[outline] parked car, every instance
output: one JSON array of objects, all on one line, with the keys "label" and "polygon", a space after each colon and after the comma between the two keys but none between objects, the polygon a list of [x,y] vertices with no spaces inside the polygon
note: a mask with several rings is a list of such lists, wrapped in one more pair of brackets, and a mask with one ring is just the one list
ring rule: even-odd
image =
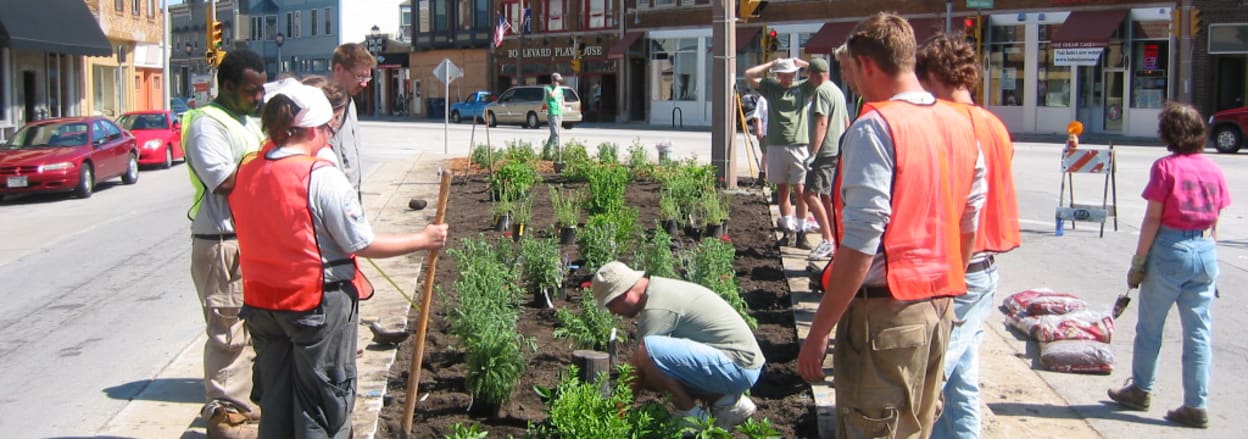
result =
[{"label": "parked car", "polygon": [[[485,109],[485,117],[490,126],[496,126],[501,123],[508,124],[519,124],[527,128],[537,128],[543,124],[547,123],[547,110],[544,97],[544,85],[520,86],[511,88],[499,95],[498,99],[488,104]],[[571,129],[582,120],[581,103],[578,95],[571,87],[563,86],[564,107],[562,125],[566,129]]]},{"label": "parked car", "polygon": [[103,116],[91,116],[41,120],[27,124],[13,135],[0,149],[0,194],[43,192],[72,192],[81,199],[92,195],[98,182],[120,177],[125,184],[135,184],[138,179],[138,153],[134,136]]},{"label": "parked car", "polygon": [[135,136],[138,147],[140,165],[156,165],[163,169],[170,168],[175,160],[184,160],[184,152],[181,146],[181,127],[180,122],[172,112],[160,110],[154,111],[142,111],[125,113],[118,119],[118,123],[122,128],[130,131]]},{"label": "parked car", "polygon": [[1210,116],[1208,123],[1210,129],[1212,142],[1217,151],[1221,153],[1234,153],[1244,146],[1245,134],[1248,134],[1248,107],[1238,107],[1217,112]]},{"label": "parked car", "polygon": [[170,110],[176,118],[180,119],[183,113],[191,109],[195,108],[195,103],[193,99],[175,96],[170,98]]},{"label": "parked car", "polygon": [[467,97],[464,101],[451,104],[450,111],[450,121],[453,123],[460,123],[463,119],[468,118],[474,123],[482,118],[483,112],[487,104],[493,101],[496,97],[491,91],[476,91]]}]

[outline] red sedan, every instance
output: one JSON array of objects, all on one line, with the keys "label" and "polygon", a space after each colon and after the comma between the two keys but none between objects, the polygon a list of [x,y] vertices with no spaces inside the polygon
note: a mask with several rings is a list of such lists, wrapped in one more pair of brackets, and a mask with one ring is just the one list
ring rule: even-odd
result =
[{"label": "red sedan", "polygon": [[175,160],[184,160],[184,152],[180,144],[181,132],[180,122],[170,111],[141,111],[125,113],[118,120],[118,124],[123,128],[130,131],[135,137],[139,150],[139,164],[144,166],[156,165],[163,169],[169,168]]},{"label": "red sedan", "polygon": [[120,176],[124,184],[135,184],[138,179],[138,153],[134,136],[119,127],[107,118],[95,116],[43,120],[30,123],[23,127],[0,148],[0,194],[43,192],[72,192],[80,198],[90,197],[94,191],[96,183]]},{"label": "red sedan", "polygon": [[1239,107],[1221,111],[1211,115],[1208,121],[1213,145],[1219,153],[1234,153],[1244,146],[1245,135],[1248,135],[1248,107]]}]

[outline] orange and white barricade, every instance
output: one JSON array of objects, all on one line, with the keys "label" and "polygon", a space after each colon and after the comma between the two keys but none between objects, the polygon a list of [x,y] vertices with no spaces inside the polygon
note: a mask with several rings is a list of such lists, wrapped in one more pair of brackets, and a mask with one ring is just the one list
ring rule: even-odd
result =
[{"label": "orange and white barricade", "polygon": [[[1069,142],[1062,152],[1061,163],[1062,169],[1061,188],[1059,192],[1059,202],[1055,213],[1056,235],[1063,236],[1064,222],[1069,220],[1073,230],[1077,221],[1100,222],[1100,236],[1103,237],[1106,219],[1112,217],[1115,232],[1118,228],[1116,209],[1117,200],[1116,193],[1116,161],[1114,147],[1112,142],[1107,149],[1077,149],[1077,136],[1073,142]],[[1074,192],[1074,174],[1084,174],[1103,175],[1102,201],[1098,204],[1084,204],[1076,203]]]}]

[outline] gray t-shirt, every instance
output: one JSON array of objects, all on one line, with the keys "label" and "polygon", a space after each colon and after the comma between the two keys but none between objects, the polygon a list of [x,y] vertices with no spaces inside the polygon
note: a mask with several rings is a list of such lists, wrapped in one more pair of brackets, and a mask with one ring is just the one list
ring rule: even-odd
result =
[{"label": "gray t-shirt", "polygon": [[204,183],[206,192],[198,202],[198,211],[192,219],[191,233],[196,234],[213,234],[234,233],[234,228],[227,195],[213,193],[219,186],[235,173],[239,162],[246,153],[257,150],[263,138],[258,119],[247,116],[235,116],[236,120],[252,133],[255,141],[250,144],[240,144],[241,139],[235,139],[227,127],[220,121],[206,114],[200,114],[192,118],[187,129],[184,142],[188,166],[194,171],[193,179],[197,177]]},{"label": "gray t-shirt", "polygon": [[639,314],[639,337],[659,335],[690,340],[710,346],[721,351],[741,367],[749,369],[758,369],[766,362],[762,352],[748,325],[733,308],[716,293],[700,285],[683,281],[652,276],[646,291],[647,297],[643,310]]},{"label": "gray t-shirt", "polygon": [[[317,241],[323,263],[345,259],[372,243],[375,237],[373,230],[368,222],[357,195],[340,169],[331,166],[314,169],[309,178],[309,204],[313,220]],[[338,265],[325,268],[325,279],[330,282],[351,279],[354,274],[353,267],[349,265]],[[283,148],[276,148],[268,153],[268,157],[276,159],[303,153]]]},{"label": "gray t-shirt", "polygon": [[[841,158],[842,197],[844,201],[843,218],[844,233],[840,244],[862,253],[875,255],[863,284],[869,286],[887,286],[885,257],[881,243],[883,232],[892,214],[891,202],[895,155],[893,140],[886,121],[875,111],[859,117],[846,133]],[[982,153],[977,143],[974,147],[979,152],[975,167],[975,174],[964,212],[959,222],[962,233],[974,233],[978,226],[978,212],[983,205],[987,185],[985,177],[986,168]],[[928,92],[908,92],[894,96],[891,100],[902,100],[917,104],[932,104],[936,99]]]},{"label": "gray t-shirt", "polygon": [[329,143],[338,156],[337,165],[355,190],[357,199],[361,198],[360,191],[362,183],[360,156],[360,148],[359,125],[356,107],[354,100],[350,98],[348,108],[344,115],[343,123]]},{"label": "gray t-shirt", "polygon": [[840,138],[847,128],[849,121],[844,93],[832,81],[828,80],[821,83],[815,90],[815,96],[811,104],[812,118],[810,139],[813,143],[816,137],[814,120],[815,116],[823,116],[828,118],[826,133],[821,146],[816,154],[816,158],[830,158],[840,156]]}]

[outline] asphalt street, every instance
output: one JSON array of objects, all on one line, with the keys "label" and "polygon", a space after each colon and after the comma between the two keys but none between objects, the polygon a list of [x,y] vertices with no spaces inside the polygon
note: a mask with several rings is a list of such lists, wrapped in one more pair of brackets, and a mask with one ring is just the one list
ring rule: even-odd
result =
[{"label": "asphalt street", "polygon": [[[88,200],[41,196],[0,202],[0,282],[8,292],[0,297],[0,389],[0,432],[16,438],[93,436],[135,396],[153,383],[182,389],[176,402],[193,402],[203,397],[198,379],[152,383],[162,370],[202,332],[202,317],[189,277],[189,224],[184,214],[191,198],[184,164],[169,170],[144,171],[137,185],[107,184]],[[1068,404],[1106,437],[1237,437],[1246,423],[1236,415],[1248,401],[1248,339],[1234,335],[1246,332],[1243,285],[1248,284],[1248,203],[1237,190],[1248,186],[1248,155],[1209,155],[1226,171],[1233,205],[1223,212],[1218,244],[1222,289],[1214,310],[1214,371],[1210,393],[1211,428],[1203,432],[1168,426],[1161,415],[1180,404],[1180,332],[1173,312],[1168,324],[1151,412],[1122,412],[1106,404],[1105,389],[1118,386],[1129,376],[1136,303],[1120,321],[1114,342],[1118,360],[1116,370],[1107,377],[1039,372],[1016,377],[1021,380],[1043,380],[1061,394]],[[1060,237],[1054,235],[1053,210],[1058,202],[1060,144],[1019,143],[1015,162],[1025,246],[1001,258],[1001,290],[996,300],[1021,289],[1046,287],[1078,294],[1100,309],[1107,309],[1125,288],[1125,272],[1134,249],[1144,204],[1140,196],[1151,162],[1166,153],[1158,147],[1119,147],[1117,186],[1119,213],[1118,231],[1109,223],[1102,239],[1094,225],[1082,223]],[[460,125],[448,127],[428,122],[365,122],[365,176],[385,163],[429,152],[466,155],[472,143],[485,143],[484,126]],[[580,127],[564,132],[564,141],[575,138],[593,147],[609,140],[625,148],[635,141],[651,147],[660,142],[671,143],[677,156],[709,161],[709,132]],[[983,360],[1031,362],[1037,348],[1002,330],[1000,314],[994,313],[991,336],[1005,337],[1020,355]],[[500,147],[506,140],[523,139],[540,146],[547,131],[502,127],[490,130],[490,143]],[[1100,203],[1103,177],[1080,175],[1075,180],[1076,199],[1082,203]],[[1046,408],[1033,406],[1025,397],[990,408],[1010,416],[1045,416]],[[742,150],[740,170],[748,170]]]}]

